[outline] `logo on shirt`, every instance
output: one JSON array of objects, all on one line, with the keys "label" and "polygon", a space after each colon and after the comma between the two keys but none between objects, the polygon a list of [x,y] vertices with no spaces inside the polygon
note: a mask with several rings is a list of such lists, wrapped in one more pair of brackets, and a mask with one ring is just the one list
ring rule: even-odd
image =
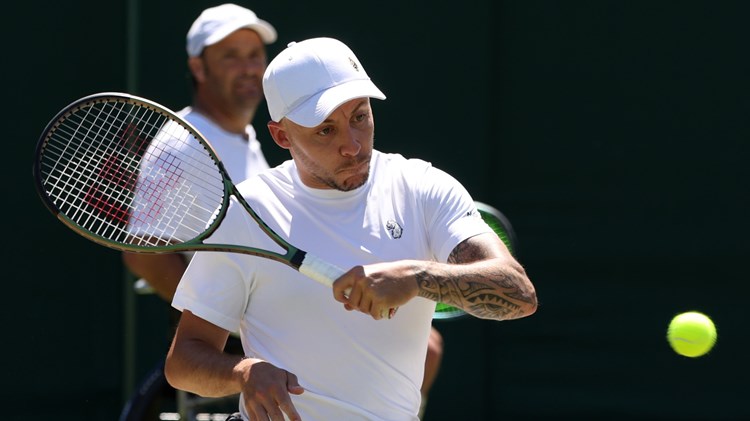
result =
[{"label": "logo on shirt", "polygon": [[472,211],[468,211],[465,215],[465,217],[481,217],[481,214],[476,210],[470,210]]},{"label": "logo on shirt", "polygon": [[389,232],[391,237],[394,239],[402,238],[401,237],[403,233],[403,229],[396,221],[392,220],[388,220],[386,224],[386,228]]}]

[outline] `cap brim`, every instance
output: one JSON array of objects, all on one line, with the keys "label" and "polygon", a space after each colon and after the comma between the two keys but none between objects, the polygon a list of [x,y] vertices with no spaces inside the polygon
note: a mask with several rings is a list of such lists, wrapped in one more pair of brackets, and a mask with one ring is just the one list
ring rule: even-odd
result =
[{"label": "cap brim", "polygon": [[359,79],[342,84],[325,90],[311,97],[286,115],[285,117],[297,124],[306,127],[314,127],[319,125],[341,105],[353,99],[369,97],[384,100],[386,97],[374,84],[370,79]]}]

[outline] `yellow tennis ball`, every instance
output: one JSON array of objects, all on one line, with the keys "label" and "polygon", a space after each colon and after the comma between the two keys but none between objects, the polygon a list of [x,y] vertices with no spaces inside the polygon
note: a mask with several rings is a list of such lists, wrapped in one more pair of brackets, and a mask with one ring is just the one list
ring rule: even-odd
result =
[{"label": "yellow tennis ball", "polygon": [[699,357],[709,352],[716,342],[717,336],[717,332],[714,324],[710,318],[704,314],[694,311],[677,314],[671,321],[668,328],[667,337],[669,343],[675,352],[686,357]]}]

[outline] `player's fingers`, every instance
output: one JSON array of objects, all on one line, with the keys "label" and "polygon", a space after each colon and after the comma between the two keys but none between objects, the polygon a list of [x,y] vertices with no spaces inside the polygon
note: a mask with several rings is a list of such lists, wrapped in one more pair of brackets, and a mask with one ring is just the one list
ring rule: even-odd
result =
[{"label": "player's fingers", "polygon": [[259,403],[255,401],[249,401],[245,400],[245,409],[252,420],[268,420],[268,415],[263,406]]},{"label": "player's fingers", "polygon": [[284,413],[288,414],[290,420],[299,420],[300,417],[290,400],[289,395],[285,390],[278,390],[264,395],[258,395],[256,400],[246,404],[246,408],[251,415],[250,419],[256,420],[285,421]]},{"label": "player's fingers", "polygon": [[300,385],[298,381],[297,376],[292,373],[287,371],[287,392],[297,395],[304,393],[304,388]]},{"label": "player's fingers", "polygon": [[357,309],[362,312],[370,315],[377,319],[379,314],[379,306],[376,305],[368,295],[364,294],[358,304]]},{"label": "player's fingers", "polygon": [[375,300],[368,298],[363,300],[363,305],[359,308],[364,312],[371,315],[375,320],[390,319],[395,314],[395,310],[390,308],[386,306],[382,300]]},{"label": "player's fingers", "polygon": [[349,299],[352,289],[346,276],[342,276],[333,283],[332,288],[334,299],[342,303],[348,303]]},{"label": "player's fingers", "polygon": [[268,413],[268,418],[263,418],[263,420],[268,419],[272,421],[285,421],[284,415],[282,411],[279,407],[274,406],[267,411]]},{"label": "player's fingers", "polygon": [[373,303],[370,308],[369,314],[376,320],[387,319],[391,318],[391,311],[390,309],[379,304]]},{"label": "player's fingers", "polygon": [[398,307],[394,308],[381,308],[381,309],[378,313],[378,317],[373,317],[377,320],[386,319],[392,319],[395,315],[398,309]]},{"label": "player's fingers", "polygon": [[[279,403],[279,412],[283,412],[287,417],[291,421],[300,421],[301,417],[297,411],[287,394],[287,399],[284,401]],[[279,420],[284,421],[283,413],[279,419]]]},{"label": "player's fingers", "polygon": [[353,288],[348,291],[348,297],[345,303],[355,309],[360,309],[361,301],[363,298],[363,296],[360,288]]},{"label": "player's fingers", "polygon": [[373,305],[373,309],[378,309],[377,312],[373,312],[373,317],[377,320],[386,319],[390,319],[394,317],[398,309],[398,307],[391,308],[380,305]]},{"label": "player's fingers", "polygon": [[284,413],[290,421],[297,421],[301,420],[301,417],[297,411],[290,397],[289,393],[297,395],[302,394],[305,390],[298,384],[297,376],[286,370],[287,381],[286,379],[286,391],[278,394],[276,397],[276,405],[273,412],[269,410],[270,419],[275,421],[277,416],[281,418],[278,419],[284,421]]}]

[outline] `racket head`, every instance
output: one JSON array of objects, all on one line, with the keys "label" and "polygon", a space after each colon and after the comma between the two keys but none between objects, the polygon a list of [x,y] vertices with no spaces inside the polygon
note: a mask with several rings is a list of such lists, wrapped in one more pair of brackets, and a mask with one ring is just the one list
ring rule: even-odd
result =
[{"label": "racket head", "polygon": [[[94,242],[118,250],[136,252],[167,252],[184,250],[183,243],[201,241],[214,230],[227,206],[231,182],[212,147],[195,128],[167,108],[152,101],[125,93],[105,92],[83,97],[71,103],[51,119],[40,136],[34,156],[33,171],[37,192],[48,209],[72,230]],[[178,141],[179,147],[167,149],[164,145]]]},{"label": "racket head", "polygon": [[[484,221],[489,225],[498,236],[505,244],[513,255],[517,258],[518,241],[514,230],[509,220],[502,212],[490,205],[479,201],[475,201],[476,207]],[[445,320],[456,319],[466,315],[464,311],[455,307],[442,303],[437,303],[432,319]]]}]

